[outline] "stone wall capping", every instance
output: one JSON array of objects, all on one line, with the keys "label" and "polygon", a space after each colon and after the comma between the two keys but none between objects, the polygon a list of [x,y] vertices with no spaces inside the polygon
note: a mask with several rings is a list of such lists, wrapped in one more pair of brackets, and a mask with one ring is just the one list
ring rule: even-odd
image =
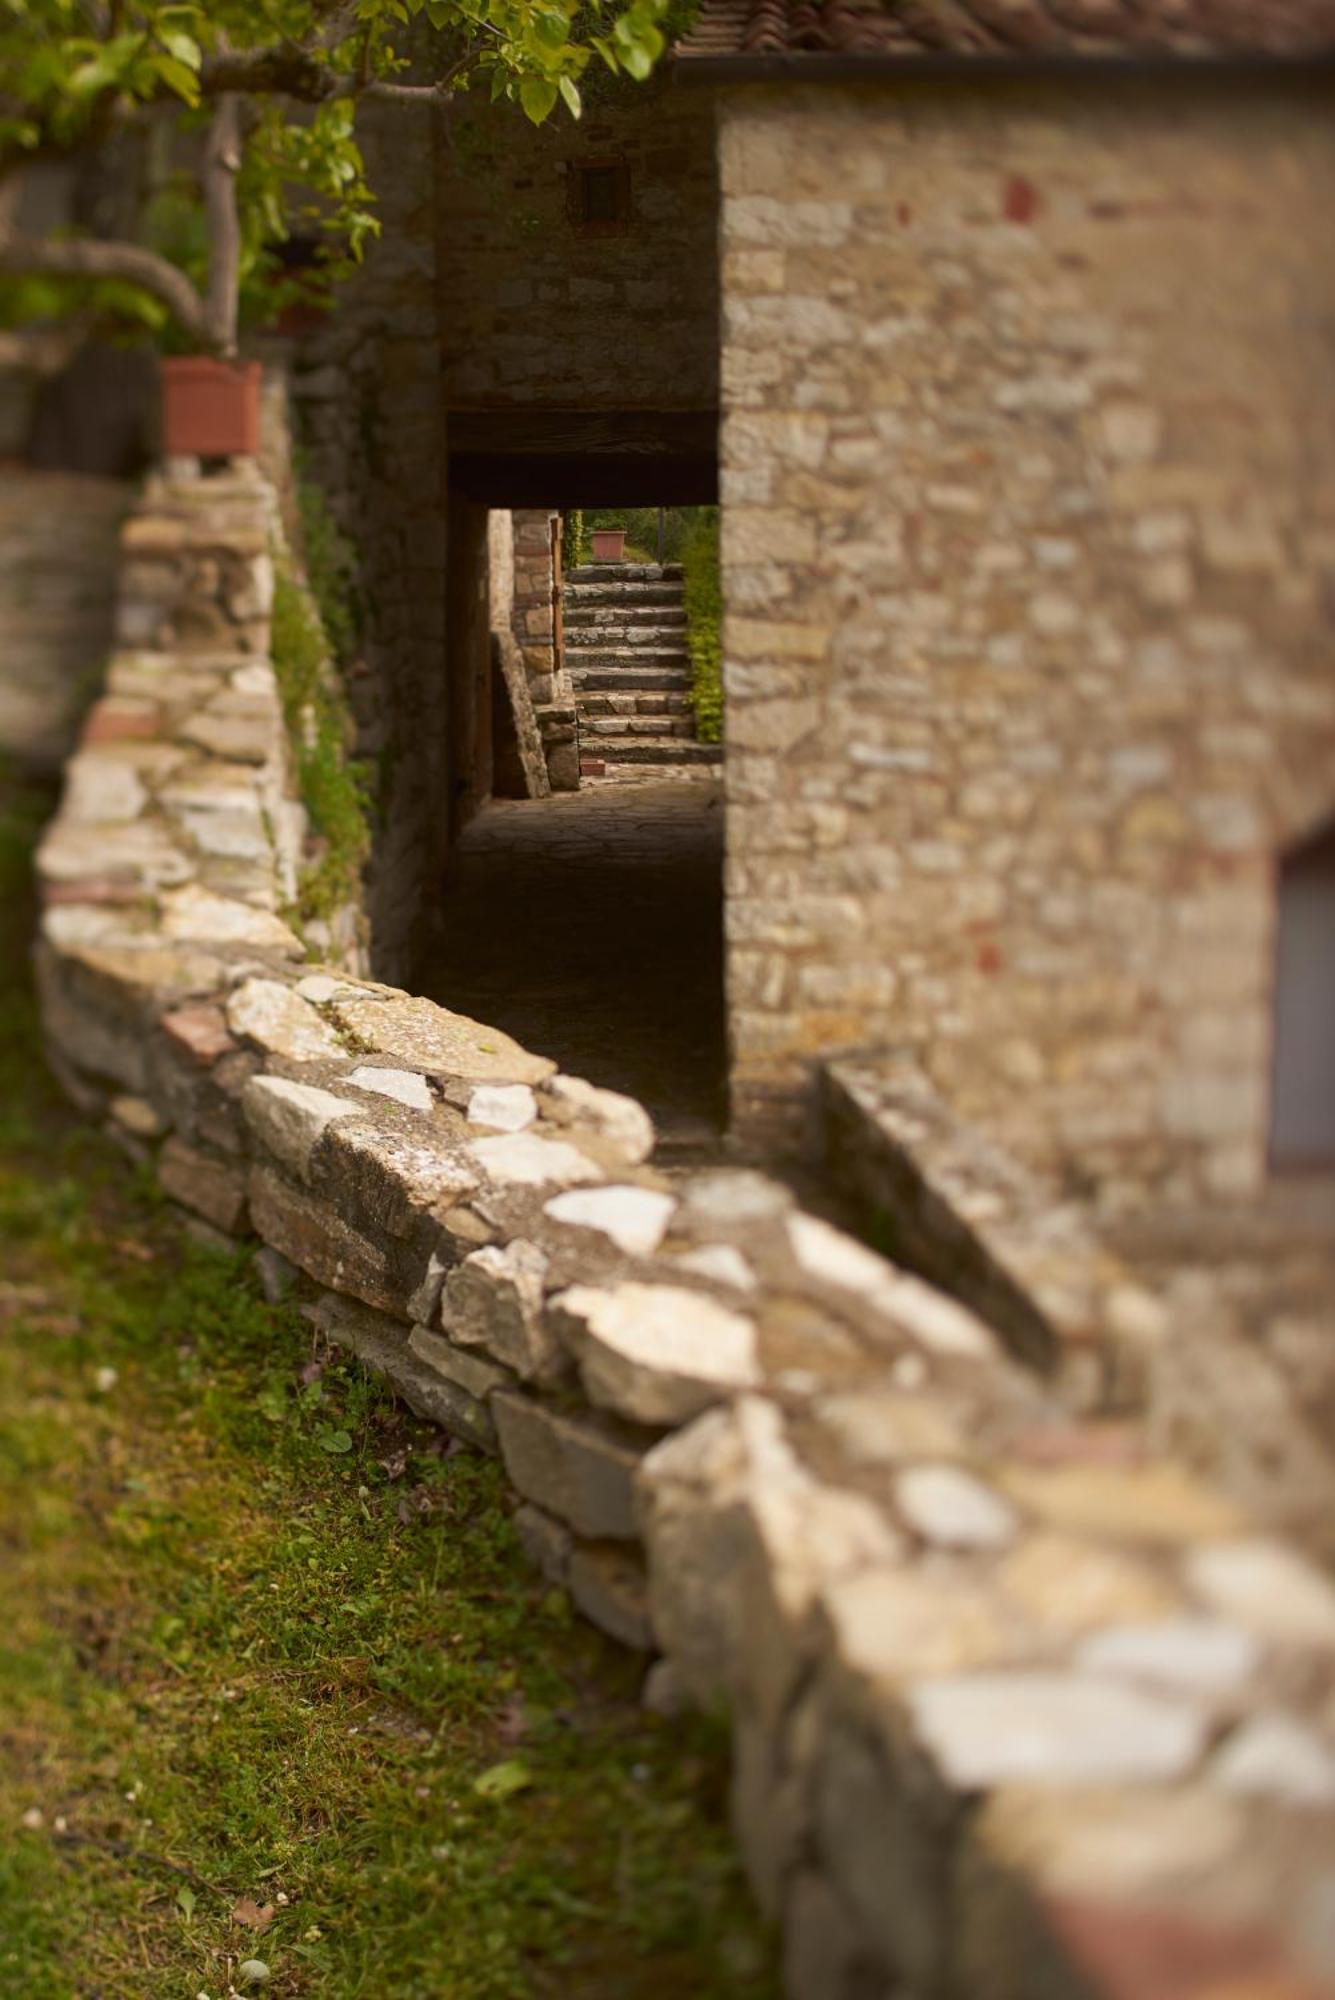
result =
[{"label": "stone wall capping", "polygon": [[[730,1703],[736,1743],[735,1822],[756,1890],[785,1924],[787,1977],[798,2000],[889,1990],[1007,2000],[1037,1992],[1130,1995],[1110,1937],[1145,1947],[1160,1903],[1194,1950],[1232,1924],[1237,1962],[1271,2000],[1306,2000],[1335,1986],[1328,1906],[1335,1805],[1335,1592],[1323,1570],[1161,1444],[1132,1390],[1172,1318],[1070,1201],[1040,1213],[1035,1173],[972,1141],[925,1079],[892,1060],[849,1058],[829,1087],[831,1159],[897,1227],[893,1262],[801,1207],[790,1190],[757,1170],[655,1173],[652,1121],[633,1101],[557,1071],[498,1032],[382,983],[314,964],[282,915],[278,858],[207,853],[190,821],[281,806],[287,771],[279,714],[261,686],[268,639],[260,611],[243,621],[254,646],[201,654],[243,672],[253,734],[191,762],[139,761],[138,747],[177,751],[213,688],[170,634],[114,671],[165,696],[115,695],[93,710],[74,782],[41,857],[50,901],[38,953],[39,996],[54,1069],[78,1104],[154,1155],[164,1188],[208,1231],[252,1232],[277,1283],[318,1294],[303,1308],[322,1335],[383,1375],[416,1412],[504,1462],[523,1543],[587,1616],[628,1646],[662,1653],[675,1702]],[[272,496],[252,472],[220,488],[187,477],[149,491],[137,520],[169,506],[170,526],[131,538],[126,568],[184,560],[190,509],[219,510],[197,533],[268,549]],[[1093,1367],[1093,1394],[1060,1359]]]}]

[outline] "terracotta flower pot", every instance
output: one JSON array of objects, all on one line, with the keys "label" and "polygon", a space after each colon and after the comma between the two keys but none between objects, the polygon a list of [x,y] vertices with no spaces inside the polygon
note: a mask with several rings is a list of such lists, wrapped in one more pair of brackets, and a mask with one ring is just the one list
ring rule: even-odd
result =
[{"label": "terracotta flower pot", "polygon": [[626,530],[605,530],[593,529],[592,534],[592,547],[593,559],[598,562],[619,562],[624,560]]},{"label": "terracotta flower pot", "polygon": [[256,454],[259,448],[261,363],[256,362],[230,363],[207,357],[168,357],[161,362],[163,450],[166,457],[225,457]]}]

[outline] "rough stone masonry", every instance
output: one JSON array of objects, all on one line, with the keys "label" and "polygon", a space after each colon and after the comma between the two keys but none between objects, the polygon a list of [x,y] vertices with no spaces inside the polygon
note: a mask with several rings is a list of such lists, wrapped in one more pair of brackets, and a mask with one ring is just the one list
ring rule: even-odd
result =
[{"label": "rough stone masonry", "polygon": [[392,988],[310,962],[285,916],[301,833],[268,649],[275,497],[240,464],[226,476],[157,478],[124,532],[117,648],[38,861],[46,898],[38,965],[51,1058],[79,1102],[156,1165],[166,1191],[207,1228],[287,1259],[315,1324],[389,1377],[413,1406],[506,1463],[527,1545],[591,1618],[651,1658],[655,1700],[725,1697],[735,1720],[734,1820],[758,1897],[783,1920],[787,1989],[800,2000],[906,1993],[1002,2000],[1028,1995],[1239,1994],[1303,2000],[1335,1986],[1335,1590],[1325,1574],[1222,1490],[1156,1450],[1140,1427],[1077,1408],[1084,1371],[1054,1350],[1023,1366],[978,1314],[799,1207],[779,1182],[738,1170],[667,1180],[652,1166],[653,1128],[639,1105],[567,1075],[489,1027]]}]

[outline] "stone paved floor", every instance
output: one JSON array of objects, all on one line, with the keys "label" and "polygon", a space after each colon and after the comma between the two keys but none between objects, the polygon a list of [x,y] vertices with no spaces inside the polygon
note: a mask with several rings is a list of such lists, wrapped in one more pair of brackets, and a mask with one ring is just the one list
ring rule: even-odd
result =
[{"label": "stone paved floor", "polygon": [[649,1108],[671,1149],[711,1148],[722,1130],[725,1055],[722,935],[723,806],[718,782],[659,781],[603,783],[541,801],[495,801],[466,830],[442,905],[441,934],[419,988],[441,1004],[494,1023],[569,1070],[639,1097]]}]

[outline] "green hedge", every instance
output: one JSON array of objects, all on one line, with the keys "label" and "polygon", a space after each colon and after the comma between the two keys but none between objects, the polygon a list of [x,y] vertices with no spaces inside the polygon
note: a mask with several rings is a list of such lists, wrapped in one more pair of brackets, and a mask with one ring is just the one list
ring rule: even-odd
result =
[{"label": "green hedge", "polygon": [[691,680],[690,698],[698,737],[702,742],[721,742],[723,734],[722,638],[722,603],[719,512],[715,506],[693,510],[695,516],[682,540],[681,557],[684,568],[684,587]]}]

